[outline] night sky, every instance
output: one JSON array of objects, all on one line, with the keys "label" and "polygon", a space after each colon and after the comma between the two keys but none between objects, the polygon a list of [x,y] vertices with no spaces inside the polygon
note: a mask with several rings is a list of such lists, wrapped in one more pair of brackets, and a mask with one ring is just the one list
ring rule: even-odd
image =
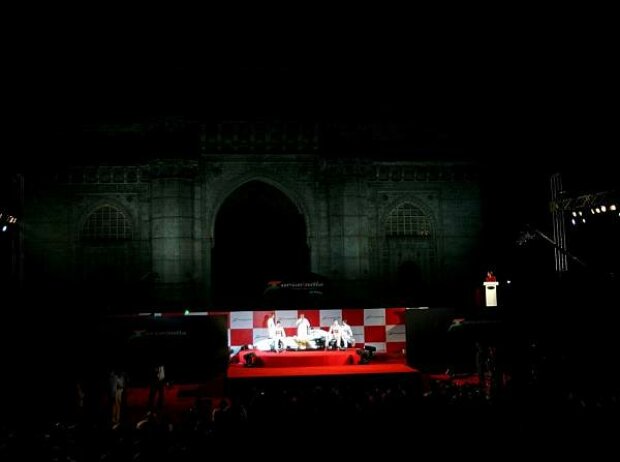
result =
[{"label": "night sky", "polygon": [[609,54],[612,38],[603,25],[595,32],[532,27],[522,31],[502,24],[482,30],[472,24],[470,29],[447,21],[440,27],[420,27],[420,18],[403,28],[405,20],[392,23],[376,18],[352,28],[301,24],[285,19],[278,26],[258,20],[238,23],[215,26],[217,17],[207,16],[201,28],[184,23],[109,27],[87,21],[67,28],[63,21],[56,28],[25,31],[13,40],[6,58],[7,76],[5,113],[8,119],[7,134],[14,147],[30,158],[46,155],[29,148],[31,142],[46,145],[42,137],[73,124],[134,120],[172,115],[211,120],[281,119],[286,120],[411,122],[423,132],[437,133],[443,144],[464,151],[463,157],[493,160],[511,168],[524,164],[543,173],[565,167],[589,168],[591,162],[618,147],[614,135],[618,73]]}]

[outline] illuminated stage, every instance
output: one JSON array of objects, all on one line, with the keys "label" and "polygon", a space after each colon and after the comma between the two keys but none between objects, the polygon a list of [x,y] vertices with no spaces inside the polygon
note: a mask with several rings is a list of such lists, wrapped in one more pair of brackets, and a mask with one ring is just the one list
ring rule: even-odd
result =
[{"label": "illuminated stage", "polygon": [[284,367],[302,367],[325,366],[344,366],[358,364],[362,356],[357,354],[355,349],[350,348],[346,350],[327,351],[323,350],[299,351],[285,351],[278,353],[269,351],[251,350],[247,350],[239,352],[239,363],[245,365],[248,356],[254,356],[255,367],[279,368]]},{"label": "illuminated stage", "polygon": [[355,375],[356,376],[374,374],[403,374],[414,375],[420,373],[415,369],[407,366],[402,358],[391,358],[386,355],[379,355],[368,362],[364,363],[358,349],[350,348],[343,351],[286,351],[281,353],[247,350],[240,352],[238,360],[230,364],[227,375],[228,379],[269,378],[282,377]]}]

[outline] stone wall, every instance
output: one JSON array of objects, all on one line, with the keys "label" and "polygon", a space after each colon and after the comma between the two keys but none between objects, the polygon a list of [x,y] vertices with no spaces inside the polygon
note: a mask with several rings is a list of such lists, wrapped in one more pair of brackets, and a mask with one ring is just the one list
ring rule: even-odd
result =
[{"label": "stone wall", "polygon": [[[211,255],[218,212],[227,197],[239,187],[251,181],[263,182],[281,191],[304,217],[307,243],[310,251],[310,271],[331,281],[333,299],[347,303],[394,302],[394,291],[402,291],[408,275],[414,274],[432,304],[432,291],[458,284],[476,267],[480,233],[480,199],[476,170],[470,164],[449,162],[391,162],[349,159],[327,159],[316,154],[207,154],[195,160],[161,159],[134,166],[85,167],[65,170],[54,177],[32,178],[26,185],[26,281],[35,284],[45,280],[48,286],[77,286],[86,284],[93,265],[102,264],[110,274],[101,276],[112,293],[119,284],[132,303],[208,305],[212,294]],[[88,218],[102,206],[110,207],[118,220],[124,217],[132,232],[126,238],[89,242],[80,235]],[[398,220],[398,210],[403,210],[429,229],[414,235],[388,235],[385,220]],[[412,291],[402,295],[402,303],[424,302]]]}]

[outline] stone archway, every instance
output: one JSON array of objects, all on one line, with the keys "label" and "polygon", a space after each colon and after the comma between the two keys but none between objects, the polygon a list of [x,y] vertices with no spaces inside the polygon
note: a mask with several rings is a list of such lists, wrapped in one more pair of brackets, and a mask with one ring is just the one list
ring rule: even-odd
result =
[{"label": "stone archway", "polygon": [[305,276],[309,272],[310,262],[304,217],[296,206],[285,194],[275,187],[261,181],[251,181],[242,185],[229,195],[220,208],[216,218],[214,232],[214,244],[212,252],[212,283],[214,302],[220,306],[234,306],[251,308],[260,304],[262,295],[270,280],[290,280]]},{"label": "stone archway", "polygon": [[79,223],[76,245],[76,254],[80,278],[80,284],[77,290],[81,295],[92,299],[92,304],[112,304],[119,306],[136,302],[132,297],[137,296],[130,289],[137,272],[135,265],[136,256],[134,240],[135,225],[128,211],[123,207],[114,201],[103,201],[91,208]]}]

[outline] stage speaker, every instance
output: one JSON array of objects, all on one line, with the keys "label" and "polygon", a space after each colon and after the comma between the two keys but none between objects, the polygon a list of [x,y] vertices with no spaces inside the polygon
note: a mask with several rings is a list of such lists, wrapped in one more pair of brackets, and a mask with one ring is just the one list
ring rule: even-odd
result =
[{"label": "stage speaker", "polygon": [[257,365],[257,357],[255,353],[251,352],[243,356],[244,357],[245,367],[256,367]]},{"label": "stage speaker", "polygon": [[371,356],[371,352],[365,349],[357,349],[356,352],[360,357],[359,365],[360,364],[368,364],[370,361]]},{"label": "stage speaker", "polygon": [[407,362],[411,367],[427,372],[444,372],[450,364],[450,343],[448,330],[457,312],[454,308],[407,308],[406,313],[406,334],[407,344],[406,348]]},{"label": "stage speaker", "polygon": [[369,359],[372,359],[374,356],[376,351],[376,347],[371,345],[365,345],[364,348],[364,350],[368,353],[369,357]]}]

